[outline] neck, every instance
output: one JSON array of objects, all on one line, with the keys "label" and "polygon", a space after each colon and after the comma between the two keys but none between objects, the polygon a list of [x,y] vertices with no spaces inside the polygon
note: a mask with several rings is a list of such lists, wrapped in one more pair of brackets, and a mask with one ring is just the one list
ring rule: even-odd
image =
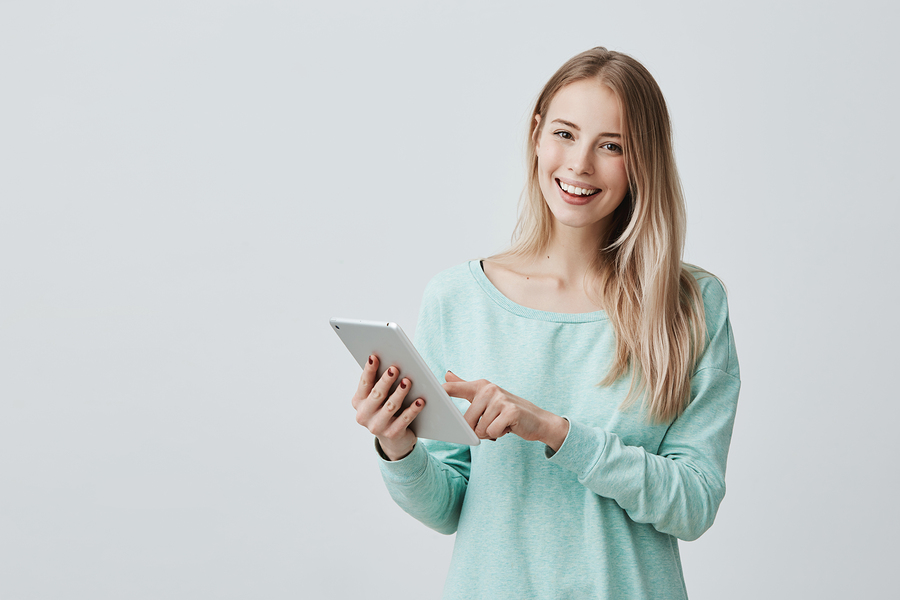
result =
[{"label": "neck", "polygon": [[600,232],[594,228],[573,228],[555,223],[549,242],[544,252],[536,257],[535,263],[541,266],[544,271],[557,277],[562,281],[571,284],[581,284],[596,258],[600,236]]},{"label": "neck", "polygon": [[527,255],[512,252],[492,258],[484,262],[485,274],[500,292],[516,303],[539,310],[564,313],[584,313],[603,309],[602,303],[593,291],[598,283],[591,272],[603,231],[601,227],[583,228],[564,227],[555,221],[550,239],[543,252]]}]

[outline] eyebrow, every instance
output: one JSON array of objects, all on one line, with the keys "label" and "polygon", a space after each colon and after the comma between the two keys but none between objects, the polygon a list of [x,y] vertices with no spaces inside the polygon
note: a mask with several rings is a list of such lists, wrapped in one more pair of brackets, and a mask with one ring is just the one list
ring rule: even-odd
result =
[{"label": "eyebrow", "polygon": [[[567,121],[563,119],[554,119],[551,123],[559,123],[566,126],[571,128],[577,131],[581,131],[579,127],[575,124],[571,122]],[[600,134],[601,135],[597,137],[605,137],[620,138],[622,137],[619,133],[605,132]]]}]

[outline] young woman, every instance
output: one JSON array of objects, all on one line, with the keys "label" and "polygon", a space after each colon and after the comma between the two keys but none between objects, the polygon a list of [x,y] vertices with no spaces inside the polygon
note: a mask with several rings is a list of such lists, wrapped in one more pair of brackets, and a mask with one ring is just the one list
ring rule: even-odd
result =
[{"label": "young woman", "polygon": [[426,289],[416,334],[418,348],[464,411],[466,420],[486,443],[473,447],[417,439],[407,427],[424,405],[421,399],[398,413],[408,385],[407,379],[389,396],[390,386],[403,375],[393,366],[376,382],[377,357],[371,356],[352,401],[359,422],[375,434],[384,479],[393,498],[404,510],[436,531],[458,534],[444,595],[453,599],[686,598],[677,540],[694,540],[710,527],[725,492],[724,475],[740,381],[723,287],[715,277],[681,262],[685,223],[683,199],[674,161],[668,112],[657,83],[640,63],[625,55],[597,47],[572,58],[547,82],[534,107],[528,148],[530,167],[525,202],[512,248],[498,256],[457,266],[436,276]]}]

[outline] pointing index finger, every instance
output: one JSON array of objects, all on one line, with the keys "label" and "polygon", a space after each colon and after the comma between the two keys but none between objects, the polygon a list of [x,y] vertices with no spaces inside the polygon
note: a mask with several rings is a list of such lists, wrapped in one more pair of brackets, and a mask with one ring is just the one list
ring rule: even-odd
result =
[{"label": "pointing index finger", "polygon": [[461,379],[448,370],[446,377],[447,382],[441,385],[450,396],[465,399],[472,403],[478,390],[478,384],[474,382],[469,382]]}]

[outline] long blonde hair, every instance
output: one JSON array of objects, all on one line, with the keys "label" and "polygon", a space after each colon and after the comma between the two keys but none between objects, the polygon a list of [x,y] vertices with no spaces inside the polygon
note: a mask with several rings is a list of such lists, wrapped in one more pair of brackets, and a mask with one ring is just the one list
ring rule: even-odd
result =
[{"label": "long blonde hair", "polygon": [[702,295],[691,268],[682,265],[686,223],[683,194],[675,164],[668,110],[660,88],[645,67],[629,56],[598,47],[574,56],[551,77],[538,97],[532,114],[527,150],[529,169],[523,203],[511,248],[494,258],[533,257],[547,248],[554,220],[540,189],[536,145],[542,121],[533,117],[545,114],[558,90],[575,81],[594,79],[609,87],[618,99],[623,123],[624,156],[630,191],[615,211],[605,239],[600,240],[594,262],[595,286],[590,290],[606,311],[616,333],[616,357],[601,385],[607,385],[630,372],[631,384],[622,408],[629,406],[641,395],[648,419],[655,422],[668,422],[682,413],[690,399],[690,378],[702,351],[706,332]]}]

